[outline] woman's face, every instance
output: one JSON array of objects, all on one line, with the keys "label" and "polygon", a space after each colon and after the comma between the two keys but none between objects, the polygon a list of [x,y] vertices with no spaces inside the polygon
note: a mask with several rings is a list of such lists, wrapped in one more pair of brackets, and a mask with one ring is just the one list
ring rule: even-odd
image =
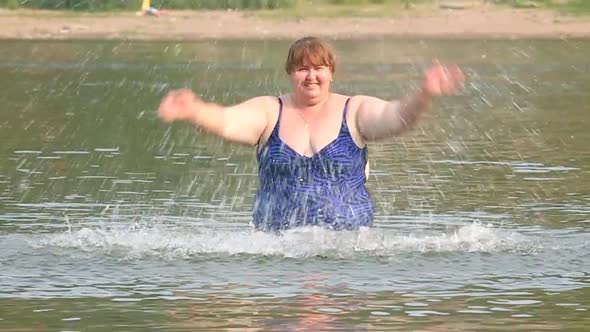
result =
[{"label": "woman's face", "polygon": [[318,65],[312,64],[310,60],[305,59],[301,65],[295,67],[294,71],[290,75],[291,82],[296,95],[305,99],[312,100],[328,94],[333,73],[329,67],[324,65]]}]

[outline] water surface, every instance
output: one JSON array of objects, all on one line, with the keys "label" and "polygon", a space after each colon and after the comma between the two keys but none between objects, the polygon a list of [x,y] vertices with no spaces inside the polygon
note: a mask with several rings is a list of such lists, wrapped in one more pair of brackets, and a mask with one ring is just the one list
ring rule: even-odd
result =
[{"label": "water surface", "polygon": [[187,330],[291,331],[350,330],[359,331],[426,330],[583,330],[589,323],[590,241],[590,167],[589,132],[590,74],[588,41],[417,41],[384,40],[334,42],[340,58],[333,90],[347,94],[366,94],[393,99],[416,90],[422,70],[434,59],[461,64],[469,79],[461,95],[438,99],[423,124],[409,135],[369,146],[371,173],[368,186],[376,204],[375,227],[353,232],[336,232],[313,228],[298,229],[279,235],[252,231],[250,209],[257,184],[254,148],[225,143],[186,124],[163,125],[154,114],[159,100],[170,88],[191,87],[207,100],[228,104],[263,94],[277,95],[290,90],[282,68],[288,41],[234,41],[180,43],[0,41],[0,329],[4,331],[31,330]]}]

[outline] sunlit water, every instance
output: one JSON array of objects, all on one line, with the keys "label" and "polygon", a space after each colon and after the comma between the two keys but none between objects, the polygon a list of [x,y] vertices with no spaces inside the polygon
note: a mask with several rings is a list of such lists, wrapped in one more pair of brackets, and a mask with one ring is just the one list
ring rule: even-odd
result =
[{"label": "sunlit water", "polygon": [[461,64],[469,80],[460,96],[438,99],[422,127],[403,137],[370,146],[371,174],[368,186],[376,204],[375,227],[352,232],[335,232],[317,228],[303,228],[279,234],[256,233],[250,225],[250,209],[257,182],[253,148],[226,144],[185,124],[163,125],[154,112],[161,97],[170,89],[187,86],[201,93],[205,99],[230,104],[254,95],[284,93],[290,88],[282,68],[288,41],[240,41],[180,43],[62,42],[0,42],[0,331],[33,330],[169,330],[304,331],[343,330],[584,330],[590,323],[590,189],[590,74],[588,41],[373,41],[335,41],[339,59],[334,90],[348,94],[369,94],[392,99],[417,89],[421,71],[433,59]]}]

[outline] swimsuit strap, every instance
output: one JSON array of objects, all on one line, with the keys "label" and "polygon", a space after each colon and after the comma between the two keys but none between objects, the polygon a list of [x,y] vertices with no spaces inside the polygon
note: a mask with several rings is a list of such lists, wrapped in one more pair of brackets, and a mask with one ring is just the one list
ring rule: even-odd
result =
[{"label": "swimsuit strap", "polygon": [[346,118],[347,111],[348,109],[348,105],[351,98],[349,97],[345,102],[343,114],[344,121]]},{"label": "swimsuit strap", "polygon": [[279,107],[279,114],[274,128],[272,134],[271,132],[271,136],[276,135],[277,135],[278,138],[278,135],[280,127],[280,123],[282,115],[283,109],[283,102],[281,98],[282,97],[278,97]]},{"label": "swimsuit strap", "polygon": [[[283,103],[282,99],[278,96],[279,108],[279,113],[278,118],[272,132],[264,146],[267,146],[271,140],[271,139],[276,138],[278,138],[280,123],[282,113],[283,109]],[[257,149],[257,154],[261,151],[263,146],[260,145],[260,139],[257,144],[258,148]]]},{"label": "swimsuit strap", "polygon": [[346,101],[344,107],[342,122],[343,126],[343,129],[349,130],[348,125],[346,119],[346,117],[348,109],[348,105],[351,98],[349,97]]}]

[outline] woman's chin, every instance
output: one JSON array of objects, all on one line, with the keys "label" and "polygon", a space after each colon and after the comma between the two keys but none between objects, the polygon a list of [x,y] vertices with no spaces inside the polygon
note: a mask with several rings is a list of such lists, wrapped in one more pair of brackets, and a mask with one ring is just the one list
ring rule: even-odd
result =
[{"label": "woman's chin", "polygon": [[303,91],[302,95],[306,97],[307,98],[312,99],[320,97],[321,93],[319,89],[308,89]]}]

